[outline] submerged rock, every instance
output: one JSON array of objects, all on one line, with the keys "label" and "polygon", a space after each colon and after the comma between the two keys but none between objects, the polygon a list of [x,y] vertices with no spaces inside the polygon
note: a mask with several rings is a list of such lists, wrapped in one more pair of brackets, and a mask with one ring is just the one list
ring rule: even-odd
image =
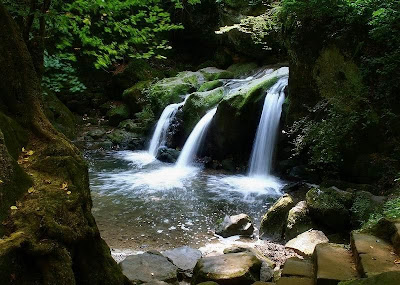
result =
[{"label": "submerged rock", "polygon": [[317,244],[324,243],[328,243],[329,239],[327,238],[323,232],[315,230],[310,230],[308,231],[303,233],[299,235],[293,239],[287,242],[285,246],[292,249],[298,253],[299,254],[305,256],[310,256],[312,255]]},{"label": "submerged rock", "polygon": [[143,254],[135,255],[128,256],[125,260],[120,263],[122,270],[124,274],[130,281],[135,282],[140,284],[148,282],[163,281],[169,283],[178,283],[177,271],[178,273],[178,268],[173,264],[165,257],[160,254],[148,253]]},{"label": "submerged rock", "polygon": [[298,204],[289,211],[285,233],[285,240],[289,240],[304,232],[313,228],[313,225],[309,213],[306,202],[301,200]]},{"label": "submerged rock", "polygon": [[294,202],[291,196],[287,194],[285,194],[269,209],[262,219],[260,227],[260,236],[269,238],[274,239],[282,239],[284,232],[289,211],[294,206]]},{"label": "submerged rock", "polygon": [[202,256],[202,254],[199,250],[191,248],[187,246],[177,248],[173,249],[162,252],[162,254],[172,261],[174,265],[178,267],[178,269],[185,272],[192,273],[195,266],[198,261]]},{"label": "submerged rock", "polygon": [[173,149],[165,147],[161,147],[158,151],[156,157],[159,160],[163,162],[171,163],[175,163],[177,160],[180,154],[180,151]]},{"label": "submerged rock", "polygon": [[261,261],[252,253],[248,252],[242,252],[240,253],[233,253],[221,255],[201,258],[194,269],[192,284],[196,284],[207,281],[214,281],[219,284],[230,285],[249,285],[259,280],[260,276]]},{"label": "submerged rock", "polygon": [[225,216],[224,220],[219,224],[217,226],[215,233],[223,237],[228,237],[236,235],[248,236],[252,235],[254,231],[254,227],[251,220],[249,216],[245,214],[238,214],[240,215],[229,216]]}]

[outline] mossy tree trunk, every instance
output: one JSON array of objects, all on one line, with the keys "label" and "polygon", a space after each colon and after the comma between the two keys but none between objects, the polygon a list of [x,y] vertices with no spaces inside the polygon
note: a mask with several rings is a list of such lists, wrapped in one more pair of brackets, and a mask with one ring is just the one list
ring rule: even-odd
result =
[{"label": "mossy tree trunk", "polygon": [[[90,195],[87,166],[76,148],[61,134],[56,131],[44,115],[41,104],[41,90],[39,77],[31,55],[23,38],[23,34],[0,1],[0,223],[0,276],[1,284],[128,284],[119,267],[111,257],[109,248],[101,238],[91,211],[92,204]],[[22,146],[31,153],[21,151]]]}]

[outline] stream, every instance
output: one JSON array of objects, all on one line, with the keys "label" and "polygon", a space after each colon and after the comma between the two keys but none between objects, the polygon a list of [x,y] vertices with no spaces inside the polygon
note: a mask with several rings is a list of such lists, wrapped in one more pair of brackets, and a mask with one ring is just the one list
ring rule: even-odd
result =
[{"label": "stream", "polygon": [[238,175],[227,175],[221,172],[206,170],[198,166],[187,168],[177,168],[169,164],[159,162],[146,152],[120,151],[113,152],[87,152],[85,156],[89,163],[89,171],[93,202],[93,213],[97,222],[102,236],[111,248],[140,250],[156,249],[161,250],[186,245],[198,248],[216,239],[213,232],[215,223],[226,215],[245,213],[252,217],[258,227],[261,216],[280,195],[281,184],[276,178],[264,179],[259,179]]}]

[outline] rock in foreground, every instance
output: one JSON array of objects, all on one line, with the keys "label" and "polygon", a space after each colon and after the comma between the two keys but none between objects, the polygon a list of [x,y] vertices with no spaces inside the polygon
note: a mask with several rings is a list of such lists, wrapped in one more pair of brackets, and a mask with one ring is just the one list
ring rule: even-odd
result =
[{"label": "rock in foreground", "polygon": [[187,246],[177,248],[173,249],[162,252],[162,254],[171,260],[175,266],[177,266],[180,270],[188,272],[192,272],[198,260],[202,257],[202,253],[199,250],[191,248]]},{"label": "rock in foreground", "polygon": [[173,264],[164,256],[152,253],[145,253],[143,254],[128,256],[125,260],[121,262],[121,267],[124,274],[130,281],[135,282],[139,284],[148,282],[163,281],[169,283],[178,283],[177,274],[178,268]]},{"label": "rock in foreground", "polygon": [[199,260],[195,267],[192,282],[192,284],[196,284],[207,281],[214,281],[221,285],[249,285],[259,280],[260,276],[261,261],[252,253],[248,252],[243,252],[239,253],[233,253],[216,256],[206,257]]},{"label": "rock in foreground", "polygon": [[305,256],[310,256],[312,255],[317,244],[324,243],[328,243],[329,241],[328,239],[323,232],[315,230],[310,230],[308,231],[303,233],[299,235],[295,238],[287,242],[286,245],[287,248],[291,248],[299,254]]},{"label": "rock in foreground", "polygon": [[251,220],[249,216],[245,214],[238,214],[240,215],[229,216],[225,216],[224,220],[217,226],[216,230],[216,234],[226,238],[227,237],[233,236],[235,235],[250,236],[252,235],[254,231],[254,227]]},{"label": "rock in foreground", "polygon": [[286,222],[290,209],[294,206],[294,202],[291,196],[286,194],[280,198],[267,212],[262,219],[260,227],[260,236],[265,237],[271,238],[273,240],[278,240],[282,238],[286,226]]}]

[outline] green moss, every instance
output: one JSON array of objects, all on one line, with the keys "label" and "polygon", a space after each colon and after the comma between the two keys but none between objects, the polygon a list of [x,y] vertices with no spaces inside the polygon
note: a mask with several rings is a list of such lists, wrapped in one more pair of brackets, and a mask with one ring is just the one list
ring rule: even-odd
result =
[{"label": "green moss", "polygon": [[339,50],[335,46],[324,49],[321,53],[315,65],[313,75],[320,91],[321,96],[327,99],[337,107],[343,110],[352,110],[358,106],[362,97],[365,88],[362,82],[362,76],[360,71],[356,64],[351,60],[344,57]]},{"label": "green moss", "polygon": [[8,153],[16,160],[18,156],[21,151],[22,147],[26,146],[27,142],[28,135],[26,131],[14,120],[4,114],[0,111],[0,129],[4,136],[4,142],[7,147]]},{"label": "green moss", "polygon": [[206,80],[210,81],[220,79],[230,79],[234,77],[233,73],[228,71],[219,69],[214,67],[209,67],[207,68],[206,68],[199,70],[204,76]]},{"label": "green moss", "polygon": [[76,121],[75,117],[72,113],[52,92],[48,91],[43,96],[44,107],[44,111],[46,116],[55,128],[66,136],[71,139],[75,138],[76,134]]},{"label": "green moss", "polygon": [[155,121],[155,116],[153,112],[152,108],[150,105],[146,105],[140,113],[135,114],[136,119],[140,122],[143,130],[145,132],[150,129]]},{"label": "green moss", "polygon": [[110,125],[115,126],[117,126],[120,122],[129,118],[130,114],[130,110],[128,106],[124,104],[117,104],[119,105],[115,105],[107,112],[107,116],[109,120]]},{"label": "green moss", "polygon": [[400,198],[395,198],[389,200],[380,207],[377,207],[374,212],[370,215],[368,220],[364,223],[361,230],[364,231],[382,231],[378,229],[383,225],[385,220],[400,220]]},{"label": "green moss", "polygon": [[352,222],[353,226],[358,227],[365,223],[369,218],[381,205],[380,201],[374,200],[373,196],[370,192],[360,191],[355,194],[355,196],[352,207],[350,209]]},{"label": "green moss", "polygon": [[146,94],[145,90],[150,86],[151,82],[149,81],[140,81],[128,89],[123,92],[122,97],[123,101],[127,104],[132,112],[133,113],[139,112],[143,107],[143,104],[147,103],[146,102]]},{"label": "green moss", "polygon": [[201,85],[198,91],[199,92],[209,91],[217,88],[222,86],[223,84],[224,83],[220,80],[214,80],[212,81],[206,82]]},{"label": "green moss", "polygon": [[218,104],[224,95],[224,88],[218,88],[213,90],[205,92],[197,92],[190,95],[185,104],[183,108],[183,118],[185,135],[189,135],[190,133],[198,122],[206,113],[210,109]]},{"label": "green moss", "polygon": [[248,75],[258,67],[259,66],[255,63],[237,63],[228,67],[227,70],[228,71],[232,72],[235,78],[237,78]]},{"label": "green moss", "polygon": [[331,188],[313,188],[307,192],[306,197],[307,205],[314,220],[320,224],[338,231],[345,230],[349,225],[350,214],[348,209],[351,207],[353,199],[352,193]]}]

